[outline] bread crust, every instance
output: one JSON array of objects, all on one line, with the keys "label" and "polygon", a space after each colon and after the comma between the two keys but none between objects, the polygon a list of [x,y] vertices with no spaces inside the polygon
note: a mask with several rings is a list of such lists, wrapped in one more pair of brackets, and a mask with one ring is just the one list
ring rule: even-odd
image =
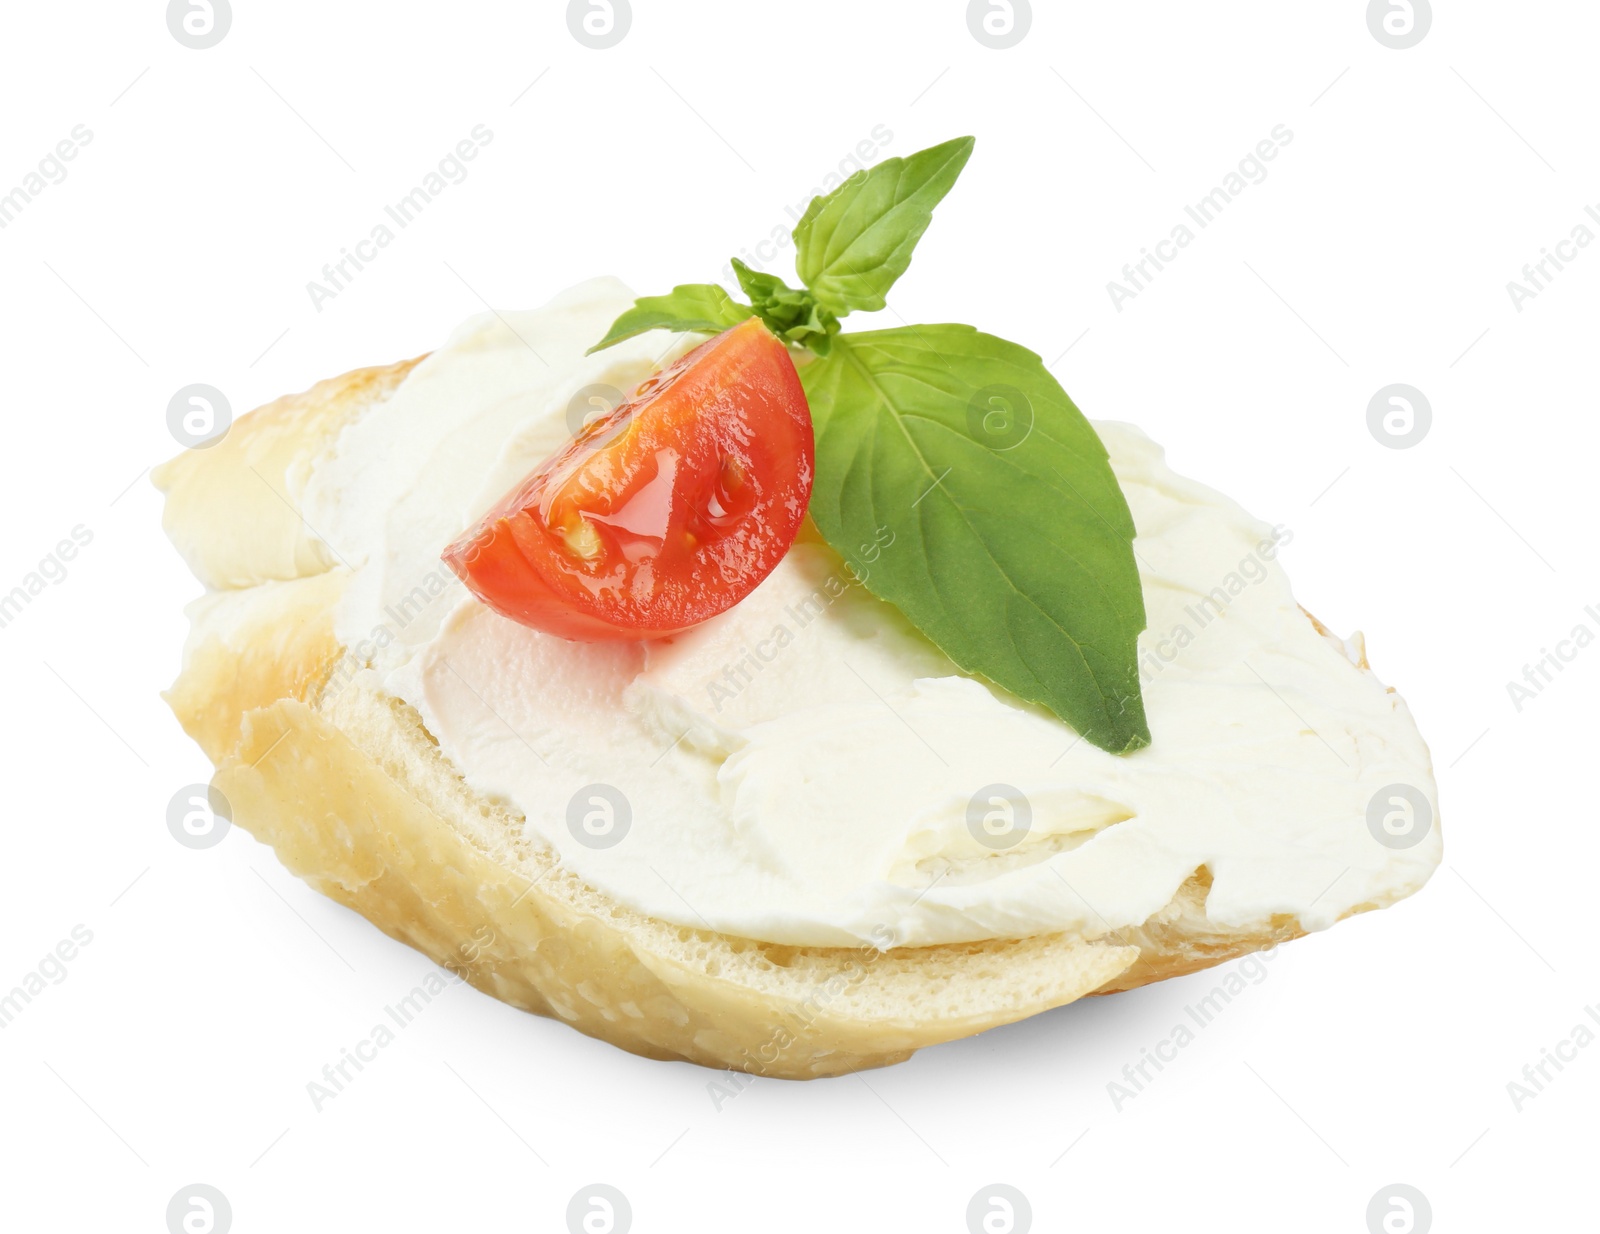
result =
[{"label": "bread crust", "polygon": [[189,608],[193,626],[181,673],[166,698],[183,726],[211,758],[236,822],[265,844],[299,877],[491,995],[637,1053],[786,1078],[812,1078],[897,1062],[924,1046],[976,1033],[1074,1000],[1190,973],[1301,934],[1292,917],[1248,933],[1215,925],[1205,917],[1208,872],[1200,870],[1145,925],[1091,940],[1060,935],[894,951],[785,947],[674,926],[636,913],[582,883],[510,816],[471,793],[408,705],[377,692],[360,678],[323,690],[343,652],[333,632],[333,614],[347,576],[286,499],[343,428],[399,385],[416,360],[334,379],[243,416],[220,445],[186,454],[158,469],[155,482],[169,494],[164,525],[197,575],[214,591]]},{"label": "bread crust", "polygon": [[298,508],[299,497],[314,462],[331,445],[343,427],[393,392],[422,357],[387,366],[359,369],[318,383],[303,393],[284,396],[238,419],[217,443],[179,455],[154,469],[151,479],[166,496],[162,527],[195,575],[209,590],[248,587],[267,580],[288,580],[326,571],[336,563],[334,554],[305,522]]}]

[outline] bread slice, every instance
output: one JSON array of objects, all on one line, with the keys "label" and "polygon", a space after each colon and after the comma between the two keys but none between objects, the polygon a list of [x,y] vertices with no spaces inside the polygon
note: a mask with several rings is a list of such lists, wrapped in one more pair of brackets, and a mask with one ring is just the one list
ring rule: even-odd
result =
[{"label": "bread slice", "polygon": [[901,1061],[920,1047],[973,1034],[1077,999],[1192,972],[1302,934],[1292,916],[1247,933],[1213,924],[1205,915],[1209,873],[1198,869],[1166,907],[1141,926],[1091,938],[1062,935],[890,950],[782,946],[678,926],[637,913],[585,884],[524,829],[522,819],[471,791],[410,706],[372,686],[367,675],[335,670],[345,653],[334,634],[334,611],[350,574],[298,513],[298,496],[316,460],[347,425],[398,387],[416,360],[335,378],[242,417],[221,442],[174,458],[153,473],[167,500],[164,526],[209,593],[194,603],[182,671],[166,697],[183,726],[210,757],[234,818],[308,883],[485,991],[519,1008],[551,1016],[638,1054],[786,1078],[812,1078]]}]

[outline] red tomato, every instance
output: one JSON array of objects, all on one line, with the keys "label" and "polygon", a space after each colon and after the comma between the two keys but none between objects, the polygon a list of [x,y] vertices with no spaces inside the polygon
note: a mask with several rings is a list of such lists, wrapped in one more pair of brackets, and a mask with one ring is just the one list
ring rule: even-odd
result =
[{"label": "red tomato", "polygon": [[632,399],[587,426],[444,552],[443,559],[482,602],[515,621],[574,640],[647,639],[683,630],[726,610],[752,591],[786,554],[807,511],[814,473],[814,440],[808,405],[788,351],[757,318],[750,318],[706,342],[641,385]]}]

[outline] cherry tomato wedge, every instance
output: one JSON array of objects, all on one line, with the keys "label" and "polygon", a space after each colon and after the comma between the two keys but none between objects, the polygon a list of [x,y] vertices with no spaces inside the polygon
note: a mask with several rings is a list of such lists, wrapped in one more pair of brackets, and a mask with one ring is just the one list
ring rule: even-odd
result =
[{"label": "cherry tomato wedge", "polygon": [[517,622],[577,641],[648,639],[683,630],[726,610],[752,591],[786,554],[807,512],[814,472],[814,438],[808,405],[788,350],[757,318],[750,318],[706,342],[642,384],[631,399],[593,421],[444,552],[443,559],[483,603]]}]

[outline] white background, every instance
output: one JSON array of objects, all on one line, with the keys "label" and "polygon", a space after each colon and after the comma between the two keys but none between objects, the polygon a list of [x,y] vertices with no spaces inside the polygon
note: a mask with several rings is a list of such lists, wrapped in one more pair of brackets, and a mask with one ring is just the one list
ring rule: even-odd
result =
[{"label": "white background", "polygon": [[[198,52],[170,36],[160,2],[7,6],[0,48],[0,194],[81,123],[94,139],[0,234],[6,437],[0,591],[10,590],[78,524],[93,541],[1,634],[8,852],[0,877],[0,990],[11,987],[81,923],[94,939],[0,1036],[7,1227],[158,1232],[178,1188],[204,1181],[229,1197],[236,1231],[563,1230],[569,1196],[598,1179],[629,1196],[635,1230],[965,1229],[968,1199],[995,1181],[1027,1194],[1035,1228],[1364,1231],[1373,1193],[1399,1181],[1423,1190],[1438,1231],[1591,1228],[1600,1047],[1588,1047],[1518,1112],[1506,1087],[1600,1003],[1593,944],[1597,648],[1588,648],[1519,713],[1505,685],[1582,622],[1596,632],[1594,339],[1600,246],[1587,250],[1518,313],[1505,286],[1600,203],[1592,77],[1600,14],[1590,3],[1444,3],[1420,44],[1391,51],[1369,33],[1363,1],[1036,5],[1031,31],[1010,51],[979,45],[957,0],[811,0],[803,6],[637,0],[628,37],[609,51],[579,45],[559,3],[237,3],[228,37]],[[238,412],[327,375],[423,352],[481,306],[533,307],[575,280],[612,271],[645,293],[715,277],[726,257],[761,240],[880,124],[892,134],[882,157],[975,133],[976,153],[881,319],[971,322],[1040,351],[1087,414],[1140,422],[1179,466],[1295,532],[1284,558],[1304,604],[1338,631],[1366,630],[1376,671],[1408,698],[1437,758],[1446,864],[1416,899],[1295,944],[1143,1093],[1117,1111],[1106,1086],[1216,984],[1215,972],[1074,1006],[862,1076],[800,1084],[761,1079],[718,1107],[701,1068],[644,1061],[456,986],[318,1114],[305,1085],[419,981],[428,962],[296,881],[241,830],[207,852],[179,847],[164,825],[168,798],[210,771],[157,696],[175,673],[193,581],[163,539],[147,467],[177,450],[164,422],[168,398],[189,382],[217,385]],[[493,144],[353,285],[317,312],[305,287],[479,123]],[[1281,123],[1294,142],[1144,293],[1115,311],[1105,287]],[[1392,381],[1425,391],[1435,419],[1421,445],[1394,451],[1368,433],[1367,400]]]}]

